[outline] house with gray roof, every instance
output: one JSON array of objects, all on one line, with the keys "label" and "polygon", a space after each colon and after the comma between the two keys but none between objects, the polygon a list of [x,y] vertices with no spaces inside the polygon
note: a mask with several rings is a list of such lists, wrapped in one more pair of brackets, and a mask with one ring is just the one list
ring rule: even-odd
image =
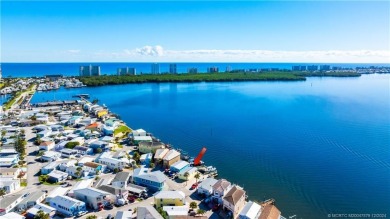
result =
[{"label": "house with gray roof", "polygon": [[[137,219],[163,219],[163,218],[157,211],[153,206],[146,206],[142,207],[138,207],[137,210]],[[115,219],[117,219],[116,217]]]},{"label": "house with gray roof", "polygon": [[19,194],[17,195],[11,195],[5,196],[5,197],[1,199],[0,204],[0,215],[3,215],[9,212],[13,209],[23,200],[25,195],[23,194]]},{"label": "house with gray roof", "polygon": [[74,190],[74,195],[77,199],[82,201],[86,203],[87,206],[96,210],[97,208],[98,210],[98,204],[101,203],[103,204],[105,202],[110,201],[106,198],[110,198],[107,196],[110,196],[110,193],[103,191],[99,189],[91,188],[84,188],[82,189]]},{"label": "house with gray roof", "polygon": [[158,191],[162,190],[165,185],[166,180],[166,176],[160,171],[157,171],[149,172],[148,168],[142,167],[134,170],[132,179],[134,184],[146,187],[150,190],[153,191]]},{"label": "house with gray roof", "polygon": [[112,183],[112,185],[122,188],[126,187],[128,183],[130,180],[131,173],[129,172],[118,172],[115,176],[111,183]]},{"label": "house with gray roof", "polygon": [[38,203],[27,211],[26,217],[29,218],[34,218],[34,216],[39,212],[37,211],[42,211],[46,214],[49,214],[50,218],[53,218],[56,212],[56,209],[47,205],[42,203]]},{"label": "house with gray roof", "polygon": [[17,208],[21,210],[25,210],[37,204],[42,202],[45,198],[46,197],[46,193],[41,191],[37,191],[35,192],[34,192],[29,195],[17,205]]}]

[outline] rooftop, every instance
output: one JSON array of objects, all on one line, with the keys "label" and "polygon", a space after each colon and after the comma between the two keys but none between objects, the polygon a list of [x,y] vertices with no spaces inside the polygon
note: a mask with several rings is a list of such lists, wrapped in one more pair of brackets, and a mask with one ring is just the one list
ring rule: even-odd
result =
[{"label": "rooftop", "polygon": [[180,156],[180,152],[177,151],[173,149],[171,150],[167,153],[163,159],[166,160],[170,160],[177,157],[178,156]]},{"label": "rooftop", "polygon": [[118,172],[115,176],[112,182],[127,182],[129,179],[131,175],[131,173],[129,172]]},{"label": "rooftop", "polygon": [[176,162],[169,167],[174,168],[175,168],[179,170],[183,169],[185,167],[189,166],[189,163],[186,161],[181,160],[177,162]]},{"label": "rooftop", "polygon": [[231,187],[231,183],[225,179],[219,179],[213,186],[213,190],[226,190],[230,185]]},{"label": "rooftop", "polygon": [[161,183],[166,181],[166,176],[160,171],[158,171],[148,172],[148,169],[143,167],[142,168],[138,168],[133,171],[133,177],[137,177],[143,179],[152,181]]},{"label": "rooftop", "polygon": [[0,209],[5,209],[10,205],[23,196],[25,194],[19,194],[17,195],[11,195],[5,196],[5,197],[1,199],[0,204]]},{"label": "rooftop", "polygon": [[217,180],[213,178],[208,178],[204,179],[199,185],[199,188],[202,188],[206,190],[210,191],[217,182]]},{"label": "rooftop", "polygon": [[245,191],[237,186],[233,186],[230,190],[224,197],[223,199],[234,205],[238,203],[239,200],[243,197],[245,197]]},{"label": "rooftop", "polygon": [[99,189],[91,188],[88,187],[86,188],[74,190],[75,195],[76,193],[92,197],[98,197],[108,195],[110,194],[106,192]]},{"label": "rooftop", "polygon": [[[157,211],[154,207],[150,206],[146,206],[144,207],[138,207],[137,210],[137,219],[163,219],[163,218]],[[116,217],[115,219],[117,219]]]},{"label": "rooftop", "polygon": [[181,191],[162,191],[158,192],[155,196],[156,199],[183,199],[185,198],[185,194]]},{"label": "rooftop", "polygon": [[58,205],[62,205],[64,207],[69,208],[75,205],[82,204],[82,203],[86,204],[85,203],[76,199],[66,196],[58,195],[50,200],[50,202],[56,203]]},{"label": "rooftop", "polygon": [[248,218],[257,218],[258,215],[261,210],[261,206],[254,202],[250,201],[248,202],[247,202],[243,209],[240,213],[240,215],[243,215],[247,217]]},{"label": "rooftop", "polygon": [[277,209],[275,205],[269,204],[264,206],[260,215],[259,219],[279,219],[280,217],[281,212]]},{"label": "rooftop", "polygon": [[66,177],[69,175],[66,173],[61,171],[55,170],[52,171],[47,175],[54,178],[61,178]]}]

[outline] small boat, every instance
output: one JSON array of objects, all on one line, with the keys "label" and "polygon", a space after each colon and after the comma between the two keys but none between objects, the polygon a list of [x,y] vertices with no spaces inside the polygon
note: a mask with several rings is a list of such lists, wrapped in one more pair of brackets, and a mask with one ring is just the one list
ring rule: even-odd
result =
[{"label": "small boat", "polygon": [[216,168],[212,166],[208,166],[207,168],[206,166],[206,170],[210,172],[214,172],[218,170]]}]

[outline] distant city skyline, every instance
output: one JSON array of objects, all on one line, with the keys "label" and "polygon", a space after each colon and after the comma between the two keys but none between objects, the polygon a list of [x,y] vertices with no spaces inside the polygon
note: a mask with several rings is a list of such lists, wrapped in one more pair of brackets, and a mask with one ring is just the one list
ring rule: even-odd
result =
[{"label": "distant city skyline", "polygon": [[390,57],[390,2],[386,1],[371,2],[355,1],[335,2],[310,1],[298,2],[293,1],[207,2],[168,2],[164,1],[154,2],[119,1],[115,2],[97,1],[82,2],[78,1],[63,2],[59,1],[6,1],[1,1],[1,62],[178,62],[295,62],[318,63],[390,63]]}]

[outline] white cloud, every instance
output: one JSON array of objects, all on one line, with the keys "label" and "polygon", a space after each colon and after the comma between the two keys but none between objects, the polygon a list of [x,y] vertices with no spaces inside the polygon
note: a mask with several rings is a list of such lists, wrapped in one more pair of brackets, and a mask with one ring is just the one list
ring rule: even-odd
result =
[{"label": "white cloud", "polygon": [[154,46],[148,46],[148,45],[141,48],[138,48],[135,50],[137,54],[148,56],[162,56],[164,55],[164,51],[163,47],[158,45]]}]

